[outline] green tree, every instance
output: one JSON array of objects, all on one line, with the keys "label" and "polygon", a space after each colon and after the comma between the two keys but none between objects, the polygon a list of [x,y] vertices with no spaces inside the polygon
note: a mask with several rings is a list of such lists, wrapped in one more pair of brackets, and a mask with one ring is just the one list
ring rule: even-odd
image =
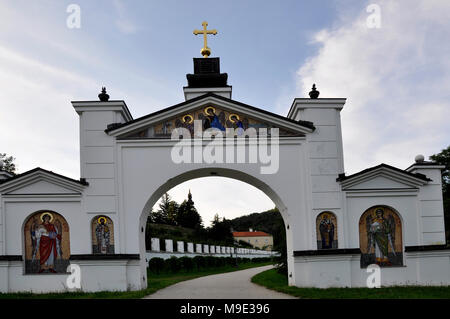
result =
[{"label": "green tree", "polygon": [[447,243],[450,244],[450,146],[446,147],[448,148],[442,150],[440,153],[430,156],[430,160],[442,165],[446,166],[442,172],[442,185],[443,193],[444,215],[445,225],[446,231],[446,235]]},{"label": "green tree", "polygon": [[180,205],[177,212],[176,216],[176,220],[177,224],[183,227],[195,229],[198,228],[202,228],[202,220],[194,205],[194,201],[192,199],[192,195],[189,189],[188,199],[183,201]]},{"label": "green tree", "polygon": [[255,213],[248,215],[242,216],[231,220],[231,227],[236,231],[248,231],[249,228],[257,229],[258,231],[262,231],[270,234],[273,236],[274,246],[275,251],[279,245],[285,244],[285,228],[283,219],[277,208],[274,208],[267,211],[259,213]]},{"label": "green tree", "polygon": [[168,193],[165,193],[161,198],[159,206],[159,210],[150,212],[150,221],[153,223],[161,224],[176,225],[176,216],[178,212],[179,204],[172,200]]},{"label": "green tree", "polygon": [[16,167],[14,163],[15,159],[13,156],[7,156],[7,154],[5,153],[0,153],[0,162],[3,164],[0,164],[0,169],[14,174],[16,169]]},{"label": "green tree", "polygon": [[225,218],[221,219],[218,214],[215,214],[214,218],[211,222],[211,225],[208,230],[209,236],[209,238],[217,242],[222,242],[225,244],[233,244],[234,241],[231,230],[231,222]]}]

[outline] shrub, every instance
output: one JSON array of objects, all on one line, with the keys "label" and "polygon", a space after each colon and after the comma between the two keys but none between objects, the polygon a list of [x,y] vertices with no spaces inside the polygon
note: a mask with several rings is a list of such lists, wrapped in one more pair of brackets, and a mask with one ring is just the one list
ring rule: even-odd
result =
[{"label": "shrub", "polygon": [[167,266],[166,268],[168,268],[171,272],[176,273],[181,269],[180,262],[178,258],[174,256],[173,256],[165,261]]},{"label": "shrub", "polygon": [[158,257],[154,257],[149,260],[149,268],[151,272],[158,274],[164,270],[164,266],[165,264],[164,259]]},{"label": "shrub", "polygon": [[216,265],[216,260],[215,262],[216,257],[210,256],[206,256],[205,259],[205,263],[206,267],[211,268],[215,267]]},{"label": "shrub", "polygon": [[201,256],[196,256],[193,258],[193,262],[194,261],[197,268],[197,269],[201,269],[205,267],[205,257]]},{"label": "shrub", "polygon": [[182,256],[184,257],[179,258],[179,260],[181,268],[188,272],[192,271],[194,267],[194,263],[192,259],[192,258],[186,256]]},{"label": "shrub", "polygon": [[234,258],[230,257],[225,257],[225,263],[228,265],[234,265],[235,263],[235,262]]},{"label": "shrub", "polygon": [[221,267],[225,265],[225,262],[223,257],[215,257],[215,267]]}]

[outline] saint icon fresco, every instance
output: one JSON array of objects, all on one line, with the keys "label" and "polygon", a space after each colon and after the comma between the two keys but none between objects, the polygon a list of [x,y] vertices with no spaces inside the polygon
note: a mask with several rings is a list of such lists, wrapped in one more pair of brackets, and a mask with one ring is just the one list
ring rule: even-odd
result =
[{"label": "saint icon fresco", "polygon": [[244,124],[240,119],[239,115],[235,114],[231,114],[229,115],[229,119],[227,122],[227,126],[231,128],[235,128],[236,135],[238,136],[242,136],[245,130]]},{"label": "saint icon fresco", "polygon": [[203,125],[203,129],[213,128],[217,129],[221,131],[225,131],[225,114],[222,110],[217,116],[216,111],[216,110],[213,106],[209,106],[204,109],[204,114],[200,113],[199,112],[198,118],[202,121]]},{"label": "saint icon fresco", "polygon": [[64,218],[56,213],[47,211],[37,213],[30,217],[25,226],[25,273],[64,273],[69,263],[69,241],[68,226]]},{"label": "saint icon fresco", "polygon": [[[132,133],[126,137],[143,138],[153,137],[162,138],[170,138],[174,128],[184,128],[188,129],[192,136],[197,135],[194,129],[200,130],[200,126],[196,128],[194,124],[195,120],[201,121],[201,127],[202,131],[212,128],[216,130],[213,135],[220,133],[224,134],[228,128],[234,129],[234,136],[243,136],[248,133],[253,134],[259,134],[259,129],[267,129],[266,134],[271,137],[272,132],[271,128],[277,128],[280,136],[288,136],[297,135],[297,133],[292,132],[269,123],[265,122],[260,119],[250,118],[246,115],[237,113],[211,105],[207,105],[194,110],[191,110],[187,113],[181,114],[144,128],[140,131]],[[246,132],[249,128],[254,130]]]},{"label": "saint icon fresco", "polygon": [[361,218],[360,223],[361,266],[363,267],[373,263],[383,267],[402,265],[401,223],[397,214],[387,207],[376,207],[365,212]]},{"label": "saint icon fresco", "polygon": [[98,216],[93,219],[92,225],[93,237],[93,241],[92,245],[94,254],[114,254],[114,244],[113,225],[112,220],[105,216]]},{"label": "saint icon fresco", "polygon": [[192,136],[194,132],[194,119],[192,115],[188,114],[186,114],[180,119],[176,119],[175,123],[175,127],[180,128],[178,127],[182,127],[188,129],[191,135]]},{"label": "saint icon fresco", "polygon": [[317,243],[318,249],[337,249],[337,226],[336,217],[333,213],[329,212],[323,212],[317,216],[316,223],[317,239]]}]

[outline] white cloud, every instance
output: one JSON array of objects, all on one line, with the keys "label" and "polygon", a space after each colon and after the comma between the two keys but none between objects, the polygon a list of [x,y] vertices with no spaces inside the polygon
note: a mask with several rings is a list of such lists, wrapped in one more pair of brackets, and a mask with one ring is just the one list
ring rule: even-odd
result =
[{"label": "white cloud", "polygon": [[[261,191],[247,183],[232,179],[223,177],[206,177],[192,180],[180,184],[173,188],[168,192],[171,197],[179,203],[186,199],[189,189],[191,191],[195,205],[203,220],[205,226],[209,226],[216,212],[221,217],[232,219],[236,217],[256,212],[260,212],[274,208],[275,205],[270,198]],[[157,203],[154,208],[156,210],[159,208]]]},{"label": "white cloud", "polygon": [[118,16],[116,20],[115,19],[115,23],[120,32],[124,33],[125,34],[131,34],[136,33],[138,29],[136,25],[127,15],[127,11],[123,2],[119,0],[113,0],[113,4]]},{"label": "white cloud", "polygon": [[[167,106],[167,100],[174,100],[174,91],[161,78],[148,76],[144,73],[134,72],[121,64],[115,56],[108,53],[110,49],[89,34],[66,29],[65,20],[44,19],[38,23],[33,18],[35,10],[21,10],[20,6],[15,6],[11,3],[0,3],[0,101],[0,116],[2,123],[0,127],[0,152],[15,156],[18,172],[22,173],[38,166],[77,179],[79,178],[79,137],[78,116],[70,104],[71,100],[93,99],[102,85],[106,85],[112,99],[126,99],[134,115],[139,116]],[[208,179],[208,184],[202,179],[196,179],[182,184],[169,191],[179,203],[186,198],[188,189],[192,189],[195,203],[206,225],[211,221],[215,213],[231,218],[247,213],[274,208],[272,201],[261,192],[249,185],[238,181],[221,179]],[[121,2],[115,1],[118,18],[116,22],[123,33],[134,33],[137,29],[133,24],[127,25],[128,18]],[[51,17],[58,12],[43,11]],[[81,31],[85,31],[86,24],[83,24]],[[63,5],[60,12],[65,13]]]},{"label": "white cloud", "polygon": [[19,172],[23,172],[38,166],[77,178],[79,170],[78,122],[77,115],[71,106],[70,101],[76,93],[92,87],[99,87],[98,83],[90,79],[64,69],[60,69],[0,46],[0,84],[1,88],[0,93],[0,113],[2,117],[2,124],[0,128],[0,143],[3,152],[15,156]]},{"label": "white cloud", "polygon": [[370,29],[365,25],[368,14],[362,5],[360,15],[351,18],[344,10],[338,24],[332,28],[318,31],[311,40],[320,46],[317,54],[306,61],[298,71],[298,91],[309,92],[312,83],[316,83],[322,97],[348,97],[347,102],[342,113],[345,165],[348,174],[383,162],[403,168],[412,163],[415,155],[421,153],[428,156],[448,146],[450,140],[448,90],[450,82],[450,64],[448,59],[450,43],[444,39],[450,38],[450,1],[397,1],[385,0],[376,2],[381,6],[381,29]]}]

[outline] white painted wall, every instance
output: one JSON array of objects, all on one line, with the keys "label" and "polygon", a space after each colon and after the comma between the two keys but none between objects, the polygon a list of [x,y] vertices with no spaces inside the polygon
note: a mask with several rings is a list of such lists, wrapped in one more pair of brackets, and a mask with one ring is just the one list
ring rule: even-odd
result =
[{"label": "white painted wall", "polygon": [[[316,250],[315,218],[321,211],[328,210],[337,215],[339,248],[359,248],[358,220],[364,211],[374,205],[387,205],[399,212],[402,220],[404,246],[443,243],[443,216],[439,169],[427,167],[414,167],[413,171],[429,175],[433,181],[422,187],[407,191],[394,189],[389,191],[370,190],[370,185],[385,183],[380,179],[366,183],[364,191],[342,191],[336,180],[337,175],[344,172],[340,115],[345,99],[296,99],[288,118],[315,122],[316,130],[305,137],[285,138],[280,139],[280,160],[278,173],[269,175],[261,174],[259,164],[175,164],[170,160],[173,141],[161,140],[117,140],[103,132],[108,124],[131,120],[123,102],[73,102],[74,107],[80,116],[80,173],[90,184],[77,194],[69,194],[54,180],[36,180],[34,185],[26,185],[8,195],[3,191],[0,200],[0,251],[2,255],[23,255],[22,230],[25,219],[32,213],[40,209],[53,210],[65,217],[70,226],[71,254],[91,254],[90,222],[98,214],[108,215],[114,223],[115,254],[140,254],[141,261],[79,261],[85,275],[82,288],[88,291],[108,289],[124,290],[145,288],[147,284],[146,273],[145,226],[149,210],[165,192],[186,180],[214,175],[228,177],[249,183],[264,192],[277,206],[285,222],[288,252],[289,284],[300,286],[360,286],[364,282],[365,270],[359,267],[359,256],[347,255],[303,257],[293,257],[293,251]],[[407,283],[449,283],[449,257],[447,251],[405,253],[405,267],[384,269],[384,284]],[[0,265],[0,291],[62,291],[65,275],[46,276],[23,275],[22,262],[2,261]],[[227,254],[226,248],[215,246],[215,254]],[[234,145],[235,151],[248,150],[248,145]],[[252,250],[238,249],[238,253],[251,254]],[[188,243],[188,252],[194,252],[194,244]],[[48,194],[36,196],[36,192]]]},{"label": "white painted wall", "polygon": [[[299,287],[316,287],[320,288],[341,287],[367,287],[367,279],[370,273],[360,267],[360,254],[350,255],[315,256],[301,257],[295,257],[295,263],[296,273],[301,275],[296,278],[295,285]],[[416,285],[450,285],[450,250],[444,250],[442,251],[416,252],[405,253],[405,267],[388,267],[380,268],[381,282],[381,286]]]},{"label": "white painted wall", "polygon": [[305,155],[304,161],[308,168],[308,178],[305,182],[312,197],[311,212],[305,221],[309,228],[313,230],[309,235],[309,240],[311,241],[313,249],[317,249],[316,232],[316,219],[319,214],[324,211],[332,211],[336,216],[338,225],[337,229],[338,233],[338,248],[348,248],[348,243],[345,238],[346,228],[341,226],[344,219],[344,201],[340,187],[336,180],[337,176],[344,171],[344,164],[340,113],[345,103],[345,99],[313,99],[297,98],[294,101],[290,111],[288,117],[295,120],[300,120],[313,122],[315,127],[315,131],[307,135],[307,151]]},{"label": "white painted wall", "polygon": [[[181,257],[189,257],[202,256],[225,257],[230,257],[231,254],[218,254],[214,253],[214,254],[186,253],[179,253],[175,252],[171,253],[161,252],[157,252],[147,251],[145,255],[146,262],[148,263],[148,261],[152,258],[159,257],[157,258],[167,259],[171,258],[173,256],[180,258]],[[261,258],[270,257],[270,255],[250,254],[237,254],[238,257],[254,259],[252,258]],[[237,257],[233,254],[232,258],[233,257]],[[277,253],[273,253],[274,256]]]},{"label": "white painted wall", "polygon": [[443,205],[442,183],[441,176],[441,171],[445,166],[440,166],[423,165],[417,163],[408,170],[412,173],[419,173],[424,175],[431,179],[431,180],[428,184],[421,187],[420,188],[417,200],[418,208],[418,223],[420,231],[419,240],[425,245],[445,244],[445,229]]}]

